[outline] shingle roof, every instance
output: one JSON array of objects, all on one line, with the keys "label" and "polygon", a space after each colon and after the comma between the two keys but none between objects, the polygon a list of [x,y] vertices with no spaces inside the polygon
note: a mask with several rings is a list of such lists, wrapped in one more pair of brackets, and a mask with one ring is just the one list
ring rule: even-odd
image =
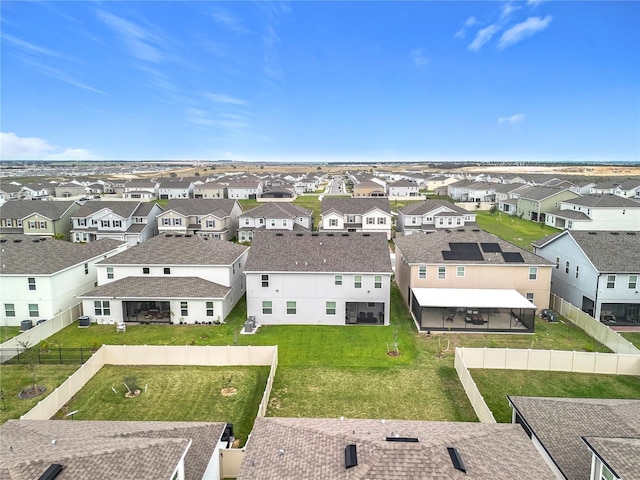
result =
[{"label": "shingle roof", "polygon": [[[537,255],[478,228],[462,228],[449,230],[438,230],[427,233],[416,233],[401,237],[396,237],[394,241],[398,249],[410,264],[422,264],[437,263],[442,264],[453,263],[458,264],[462,261],[468,264],[507,264],[500,252],[486,252],[481,248],[482,260],[450,260],[444,258],[443,251],[451,251],[450,243],[494,243],[498,244],[502,252],[519,252],[525,262],[520,265],[547,265],[552,263]],[[508,264],[515,265],[513,262]]]},{"label": "shingle roof", "polygon": [[34,213],[37,213],[52,220],[58,219],[76,202],[72,201],[42,201],[20,200],[6,202],[0,206],[0,218],[14,218],[21,219]]},{"label": "shingle roof", "polygon": [[248,247],[223,240],[213,239],[197,235],[177,235],[165,234],[153,237],[114,256],[100,263],[103,264],[128,265],[231,265]]},{"label": "shingle roof", "polygon": [[11,274],[20,275],[44,275],[51,274],[108,253],[114,250],[125,242],[108,239],[103,239],[85,244],[68,242],[62,240],[44,239],[32,236],[22,235],[11,235],[11,238],[0,238],[0,274],[7,275]]},{"label": "shingle roof", "polygon": [[580,436],[608,437],[629,437],[640,438],[640,400],[608,399],[517,397],[508,397],[541,442],[568,480],[590,479],[591,455]]},{"label": "shingle roof", "polygon": [[584,439],[615,472],[619,478],[628,479],[636,479],[640,478],[640,437],[634,438],[585,437]]},{"label": "shingle roof", "polygon": [[591,218],[585,213],[581,211],[568,209],[560,210],[562,209],[554,209],[547,212],[546,211],[546,215],[553,215],[557,217],[575,220],[591,221]]},{"label": "shingle roof", "polygon": [[532,186],[525,189],[520,190],[519,189],[517,193],[520,198],[527,199],[536,200],[540,201],[554,196],[560,194],[568,189],[562,189],[550,187],[536,186]]},{"label": "shingle roof", "polygon": [[170,211],[174,211],[184,215],[192,215],[203,216],[211,214],[219,218],[226,217],[230,215],[237,201],[233,199],[224,199],[170,199],[165,208],[165,212]]},{"label": "shingle roof", "polygon": [[9,420],[0,427],[0,478],[11,480],[37,480],[52,463],[60,463],[64,468],[55,480],[87,480],[107,478],[134,478],[142,480],[154,480],[160,478],[170,478],[181,457],[188,448],[185,460],[185,478],[191,479],[202,478],[218,441],[221,437],[225,427],[225,423],[115,421]]},{"label": "shingle roof", "polygon": [[241,218],[265,218],[284,219],[293,218],[301,216],[309,216],[313,213],[309,209],[288,203],[282,203],[268,202],[250,210],[241,215]]},{"label": "shingle roof", "polygon": [[[570,235],[600,273],[610,272],[615,273],[637,273],[640,268],[640,232],[578,231],[565,230],[558,235]],[[534,245],[540,247],[555,239],[555,237],[546,237],[534,243]]]},{"label": "shingle roof", "polygon": [[322,213],[325,214],[333,210],[342,214],[364,214],[377,208],[382,211],[390,214],[390,204],[388,198],[384,197],[360,198],[332,197],[324,197],[322,201]]},{"label": "shingle roof", "polygon": [[392,273],[391,264],[386,233],[334,233],[273,233],[266,231],[255,231],[244,272],[369,272]]},{"label": "shingle roof", "polygon": [[82,298],[114,297],[119,298],[202,298],[212,299],[217,298],[223,298],[232,289],[222,285],[196,277],[158,277],[138,276],[119,279],[98,287],[80,296]]},{"label": "shingle roof", "polygon": [[84,203],[80,209],[76,211],[73,215],[74,218],[81,218],[89,216],[103,209],[107,209],[123,218],[130,218],[139,207],[141,202],[137,201],[115,201],[93,200],[89,200]]},{"label": "shingle roof", "polygon": [[[238,475],[239,480],[270,480],[275,479],[322,480],[383,480],[396,479],[429,480],[464,479],[491,480],[532,478],[538,480],[555,478],[519,425],[448,422],[432,422],[389,420],[385,421],[354,419],[322,419],[264,417],[256,419]],[[345,446],[355,443],[357,452],[357,466],[345,469]],[[466,475],[454,467],[447,447],[456,447],[467,469]],[[392,442],[384,438],[397,436],[418,438],[419,442]]]},{"label": "shingle roof", "polygon": [[609,207],[619,208],[622,207],[632,207],[640,209],[640,203],[630,199],[612,194],[593,194],[587,195],[581,197],[563,201],[563,203],[568,203],[583,206],[604,208]]},{"label": "shingle roof", "polygon": [[154,208],[154,207],[158,206],[160,211],[162,208],[154,202],[141,202],[138,207],[133,214],[134,217],[147,217]]},{"label": "shingle roof", "polygon": [[461,214],[470,214],[473,213],[452,203],[446,201],[429,199],[425,201],[408,205],[398,210],[405,215],[423,215],[439,208],[443,207],[451,211]]}]

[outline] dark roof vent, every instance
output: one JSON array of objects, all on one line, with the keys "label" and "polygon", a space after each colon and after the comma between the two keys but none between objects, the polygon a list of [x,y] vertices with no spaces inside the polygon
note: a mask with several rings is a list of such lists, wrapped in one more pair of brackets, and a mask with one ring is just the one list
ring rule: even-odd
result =
[{"label": "dark roof vent", "polygon": [[472,229],[473,232],[480,232],[480,229]]},{"label": "dark roof vent", "polygon": [[451,230],[449,229],[445,229],[446,234],[447,233],[451,233]]},{"label": "dark roof vent", "polygon": [[14,243],[19,243],[23,241],[20,239],[14,239]]},{"label": "dark roof vent", "polygon": [[415,437],[408,437],[393,436],[389,437],[385,437],[385,440],[389,442],[395,442],[414,443],[418,443],[419,439]]},{"label": "dark roof vent", "polygon": [[362,236],[365,237],[370,237],[370,234],[368,233],[363,233]]},{"label": "dark roof vent", "polygon": [[296,233],[296,236],[301,237],[303,236],[303,233]]},{"label": "dark roof vent", "polygon": [[589,231],[588,234],[591,235],[597,235],[597,232]]},{"label": "dark roof vent", "polygon": [[615,232],[611,231],[610,234],[613,235],[619,235],[619,232]]},{"label": "dark roof vent", "polygon": [[184,235],[180,234],[176,234],[174,235],[177,239],[177,237],[181,237]]},{"label": "dark roof vent", "polygon": [[37,243],[41,242],[40,241],[39,239],[35,239],[33,240],[32,241],[32,242]]},{"label": "dark roof vent", "polygon": [[317,233],[311,233],[311,236],[316,237],[320,234]]},{"label": "dark roof vent", "polygon": [[335,235],[332,233],[327,233],[326,236],[328,237],[332,237]]},{"label": "dark roof vent", "polygon": [[276,233],[275,236],[281,237],[284,235],[281,233]]},{"label": "dark roof vent", "polygon": [[341,236],[346,237],[350,236],[349,235],[348,233],[342,233]]},{"label": "dark roof vent", "polygon": [[626,232],[627,235],[636,235],[636,232]]},{"label": "dark roof vent", "polygon": [[46,238],[40,238],[40,241],[43,242],[48,239]]},{"label": "dark roof vent", "polygon": [[0,239],[0,243],[6,243],[7,240],[5,239]]},{"label": "dark roof vent", "polygon": [[186,238],[191,237],[192,237],[192,234],[185,234],[184,237],[188,237]]},{"label": "dark roof vent", "polygon": [[448,452],[450,456],[454,468],[465,473],[467,472],[466,467],[463,461],[457,448],[451,447],[447,447]]},{"label": "dark roof vent", "polygon": [[61,472],[64,467],[60,464],[51,464],[47,469],[39,478],[39,480],[52,480]]},{"label": "dark roof vent", "polygon": [[463,232],[467,231],[463,228],[459,229],[456,230],[459,232]]},{"label": "dark roof vent", "polygon": [[173,234],[166,234],[166,237],[173,237]]},{"label": "dark roof vent", "polygon": [[357,452],[355,444],[350,444],[345,447],[345,469],[348,469],[358,465],[357,460]]}]

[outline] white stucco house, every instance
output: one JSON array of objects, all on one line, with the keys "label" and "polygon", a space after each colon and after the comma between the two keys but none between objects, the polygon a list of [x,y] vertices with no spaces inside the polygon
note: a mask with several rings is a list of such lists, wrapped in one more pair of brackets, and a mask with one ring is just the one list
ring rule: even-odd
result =
[{"label": "white stucco house", "polygon": [[324,197],[322,201],[321,231],[330,232],[359,232],[368,233],[381,232],[387,234],[387,239],[391,239],[392,217],[388,198],[362,198]]},{"label": "white stucco house", "polygon": [[419,187],[418,183],[411,181],[402,179],[388,184],[388,196],[398,198],[411,197],[415,197],[419,196]]},{"label": "white stucco house", "polygon": [[341,325],[356,324],[389,325],[390,287],[392,269],[386,236],[382,233],[307,233],[259,231],[255,234],[244,271],[247,284],[247,314],[261,324],[281,324]]},{"label": "white stucco house", "polygon": [[212,323],[224,321],[245,291],[243,271],[246,261],[248,247],[225,241],[197,235],[165,234],[153,238],[104,261],[97,265],[98,287],[82,295],[84,313],[97,323],[114,322],[170,323]]},{"label": "white stucco house", "polygon": [[86,244],[80,244],[43,237],[39,238],[25,235],[13,235],[0,239],[0,301],[2,308],[0,315],[0,326],[20,326],[22,320],[31,320],[35,323],[38,319],[48,319],[78,303],[77,296],[93,288],[97,280],[97,272],[96,263],[123,251],[126,247],[125,243],[109,239],[100,240]]},{"label": "white stucco house", "polygon": [[552,272],[551,292],[557,295],[596,318],[609,323],[633,325],[640,325],[640,232],[574,231],[566,230],[537,241],[533,244],[535,253],[556,264]]},{"label": "white stucco house", "polygon": [[560,202],[559,208],[547,212],[545,216],[545,223],[550,226],[570,230],[593,231],[640,231],[640,202],[613,194],[592,194],[566,200]]},{"label": "white stucco house", "polygon": [[406,235],[421,231],[432,231],[436,229],[443,229],[460,228],[466,226],[475,226],[476,214],[446,201],[434,200],[429,199],[423,202],[411,204],[404,207],[399,210],[396,225],[397,232]]},{"label": "white stucco house", "polygon": [[237,200],[221,198],[206,198],[186,199],[173,199],[168,202],[164,211],[157,216],[158,229],[159,233],[197,234],[230,241],[236,237],[238,222],[238,217],[242,212],[242,208]]},{"label": "white stucco house", "polygon": [[254,232],[261,230],[278,231],[309,231],[313,229],[313,212],[303,207],[287,203],[266,203],[243,213],[239,217],[238,242],[251,242],[253,238]]},{"label": "white stucco house", "polygon": [[158,194],[158,199],[175,199],[192,198],[194,190],[194,182],[187,180],[170,180],[164,180],[159,183]]}]

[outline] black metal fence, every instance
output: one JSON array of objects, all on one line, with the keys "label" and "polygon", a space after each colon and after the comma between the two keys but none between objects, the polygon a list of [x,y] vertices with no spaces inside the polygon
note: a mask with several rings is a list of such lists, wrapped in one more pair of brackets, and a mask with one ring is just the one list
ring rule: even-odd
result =
[{"label": "black metal fence", "polygon": [[31,362],[31,355],[34,362],[40,364],[83,364],[92,356],[95,350],[81,347],[79,348],[51,348],[47,350],[43,350],[35,348],[31,351],[26,352],[20,349],[2,349],[5,352],[16,355],[5,363],[6,365],[17,364],[27,364]]}]

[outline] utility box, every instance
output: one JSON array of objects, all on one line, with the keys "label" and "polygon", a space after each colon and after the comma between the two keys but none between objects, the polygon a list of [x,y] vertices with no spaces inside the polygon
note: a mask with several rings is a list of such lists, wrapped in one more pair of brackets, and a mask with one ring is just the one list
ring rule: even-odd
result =
[{"label": "utility box", "polygon": [[33,321],[29,319],[25,320],[22,320],[21,323],[20,330],[24,332],[32,328],[33,326]]},{"label": "utility box", "polygon": [[78,326],[81,327],[89,327],[91,322],[90,321],[90,317],[88,316],[80,316],[78,319]]},{"label": "utility box", "polygon": [[247,320],[245,321],[244,328],[245,333],[252,333],[255,328],[255,317],[253,316],[249,316]]}]

